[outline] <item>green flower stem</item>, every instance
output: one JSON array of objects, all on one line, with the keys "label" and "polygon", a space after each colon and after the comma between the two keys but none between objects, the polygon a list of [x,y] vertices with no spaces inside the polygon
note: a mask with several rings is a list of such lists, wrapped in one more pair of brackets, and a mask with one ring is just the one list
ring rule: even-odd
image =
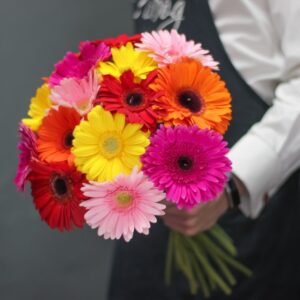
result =
[{"label": "green flower stem", "polygon": [[197,284],[196,279],[193,273],[190,261],[185,249],[184,248],[184,244],[180,238],[181,238],[179,234],[175,233],[174,234],[174,238],[176,250],[175,253],[175,257],[178,268],[178,269],[182,270],[182,271],[189,280],[188,280],[190,287],[191,292],[192,294],[196,294],[197,290]]},{"label": "green flower stem", "polygon": [[234,286],[236,284],[236,280],[235,278],[225,263],[217,256],[216,256],[213,258],[215,262],[219,267],[222,272],[223,272],[224,276],[228,281],[231,286]]},{"label": "green flower stem", "polygon": [[225,237],[226,237],[226,239],[230,241],[230,243],[234,244],[232,243],[234,243],[230,235],[226,234],[228,233],[220,226],[221,225],[215,224],[211,229],[215,230],[217,232],[221,235]]},{"label": "green flower stem", "polygon": [[[205,252],[206,254],[208,262],[209,260],[215,263],[220,269],[219,263],[220,262],[216,263],[216,258],[213,253],[209,252],[206,245],[204,241],[203,243],[202,235],[206,235],[208,233],[201,233],[193,237],[194,241],[197,243],[197,247],[199,247],[200,246],[204,254]],[[216,288],[216,284],[211,277],[208,277],[208,279],[211,290],[213,290]],[[230,283],[232,281],[227,279],[229,282]]]},{"label": "green flower stem", "polygon": [[183,266],[185,267],[186,271],[185,271],[187,276],[189,280],[190,289],[192,294],[195,295],[197,292],[197,288],[198,286],[196,276],[194,272],[193,272],[191,260],[188,252],[186,248],[184,248],[184,243],[181,238],[179,234],[177,237],[177,248],[180,252],[182,260]]},{"label": "green flower stem", "polygon": [[206,236],[204,235],[199,236],[206,245],[210,251],[214,252],[215,254],[219,256],[220,259],[224,259],[222,260],[225,261],[233,267],[245,275],[249,277],[252,275],[252,271],[248,268],[242,264],[237,261],[237,260],[233,258],[229,255],[225,253]]},{"label": "green flower stem", "polygon": [[237,250],[233,243],[231,238],[227,235],[228,234],[217,225],[213,226],[208,232],[218,241],[223,248],[229,252],[232,256],[236,256],[237,254]]},{"label": "green flower stem", "polygon": [[171,284],[172,270],[174,263],[177,269],[185,276],[188,281],[190,288],[192,294],[196,294],[200,288],[205,298],[208,298],[213,290],[218,286],[227,295],[231,294],[231,287],[236,284],[236,280],[231,271],[230,266],[247,276],[252,276],[251,270],[237,261],[234,257],[237,252],[232,240],[220,226],[216,225],[206,233],[201,233],[193,237],[187,237],[175,231],[171,231],[169,236],[165,272],[165,280],[167,285]]},{"label": "green flower stem", "polygon": [[211,293],[207,282],[205,278],[205,275],[203,274],[201,266],[199,266],[199,264],[194,256],[191,255],[190,257],[192,266],[196,275],[196,276],[199,281],[199,283],[201,290],[203,293],[204,298],[209,298]]},{"label": "green flower stem", "polygon": [[198,249],[197,244],[196,242],[192,240],[192,238],[185,237],[186,242],[189,244],[195,255],[205,270],[208,276],[210,276],[216,283],[224,292],[224,293],[228,295],[232,292],[230,288],[224,281],[217,273],[213,268],[208,261],[204,256],[202,252]]}]

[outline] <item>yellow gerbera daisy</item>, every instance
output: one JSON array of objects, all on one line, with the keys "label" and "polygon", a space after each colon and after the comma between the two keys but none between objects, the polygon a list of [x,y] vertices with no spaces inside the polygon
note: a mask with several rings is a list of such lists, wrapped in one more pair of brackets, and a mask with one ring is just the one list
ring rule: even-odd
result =
[{"label": "yellow gerbera daisy", "polygon": [[22,121],[23,123],[34,131],[38,130],[40,126],[42,121],[48,110],[51,107],[52,103],[49,97],[50,93],[50,90],[48,84],[43,84],[42,86],[37,89],[36,94],[35,96],[31,98],[31,103],[29,108],[28,115],[31,118],[24,118]]},{"label": "yellow gerbera daisy", "polygon": [[145,79],[148,73],[157,68],[157,63],[151,58],[150,58],[146,52],[142,52],[138,50],[134,49],[133,44],[128,42],[126,45],[119,48],[111,48],[112,56],[112,62],[100,62],[99,66],[97,71],[103,75],[111,75],[117,78],[119,78],[124,71],[131,70],[134,74],[135,78],[141,79]]},{"label": "yellow gerbera daisy", "polygon": [[141,167],[140,156],[145,153],[145,149],[149,144],[149,133],[141,131],[142,124],[125,124],[125,115],[117,113],[113,116],[109,111],[105,111],[101,106],[95,106],[87,116],[87,120],[83,120],[74,130],[74,136],[72,152],[75,157],[75,164],[80,171],[86,174],[88,180],[104,181],[111,180],[121,173],[126,174],[130,174],[135,165]]}]

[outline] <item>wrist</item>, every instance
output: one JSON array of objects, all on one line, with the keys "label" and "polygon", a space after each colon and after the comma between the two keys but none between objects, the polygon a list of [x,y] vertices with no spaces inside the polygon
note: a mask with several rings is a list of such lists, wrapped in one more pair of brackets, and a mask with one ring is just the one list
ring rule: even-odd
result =
[{"label": "wrist", "polygon": [[232,178],[236,186],[238,191],[241,198],[245,197],[249,197],[249,193],[246,186],[245,185],[235,174],[232,174]]},{"label": "wrist", "polygon": [[230,210],[230,205],[227,194],[226,195],[226,191],[224,191],[220,196],[219,200],[220,204],[220,208],[221,214],[225,213],[229,208]]},{"label": "wrist", "polygon": [[230,173],[228,177],[228,180],[226,186],[225,184],[224,192],[226,196],[228,202],[229,208],[238,208],[241,202],[242,197],[243,198],[248,197],[249,194],[246,187],[243,183],[238,177],[231,173]]}]

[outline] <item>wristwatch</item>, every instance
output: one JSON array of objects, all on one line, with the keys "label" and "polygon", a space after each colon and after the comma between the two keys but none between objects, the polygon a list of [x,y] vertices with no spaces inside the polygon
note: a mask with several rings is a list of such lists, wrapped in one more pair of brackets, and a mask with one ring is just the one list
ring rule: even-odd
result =
[{"label": "wristwatch", "polygon": [[225,191],[228,201],[229,207],[232,208],[238,208],[241,202],[241,197],[238,189],[234,179],[234,175],[231,173],[229,174],[228,175],[228,180],[225,186]]}]

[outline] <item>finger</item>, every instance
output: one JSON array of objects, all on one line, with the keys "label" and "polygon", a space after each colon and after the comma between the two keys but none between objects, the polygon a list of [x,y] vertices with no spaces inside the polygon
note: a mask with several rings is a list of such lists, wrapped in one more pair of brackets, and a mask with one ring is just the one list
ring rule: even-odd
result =
[{"label": "finger", "polygon": [[172,230],[179,232],[185,235],[186,235],[187,229],[183,227],[179,224],[177,223],[179,222],[175,222],[172,220],[167,219],[165,220],[164,218],[164,224]]},{"label": "finger", "polygon": [[188,217],[192,215],[194,215],[194,209],[189,209],[189,210],[184,208],[182,209],[177,208],[177,207],[173,205],[166,208],[166,213],[167,213],[171,215],[178,216],[184,216]]},{"label": "finger", "polygon": [[192,236],[196,235],[199,231],[194,227],[190,228],[186,228],[181,226],[177,223],[172,222],[168,220],[164,221],[165,225],[171,229],[176,231],[186,236]]},{"label": "finger", "polygon": [[185,229],[189,229],[191,228],[198,227],[200,222],[198,218],[194,217],[187,218],[183,216],[184,217],[180,217],[166,214],[162,218],[163,220],[173,224],[176,224],[181,227]]},{"label": "finger", "polygon": [[175,215],[166,213],[163,217],[164,219],[168,219],[183,225],[188,226],[194,226],[198,222],[201,220],[197,217],[199,216],[188,216],[183,214],[181,215]]},{"label": "finger", "polygon": [[186,235],[190,236],[195,234],[201,232],[205,231],[209,229],[216,223],[216,219],[207,216],[203,219],[193,218],[184,219],[172,216],[165,215],[162,218],[165,224],[168,224],[170,228],[171,228],[185,234]]}]

